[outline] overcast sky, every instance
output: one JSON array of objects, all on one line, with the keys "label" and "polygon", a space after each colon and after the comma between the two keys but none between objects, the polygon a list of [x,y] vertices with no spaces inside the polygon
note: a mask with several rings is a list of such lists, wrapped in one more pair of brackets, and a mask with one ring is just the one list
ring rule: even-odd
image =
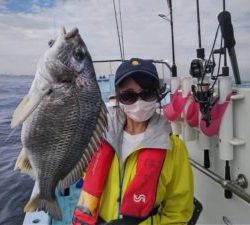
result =
[{"label": "overcast sky", "polygon": [[[78,27],[82,36],[88,47],[93,59],[97,60],[102,59],[113,59],[120,58],[113,6],[113,0],[0,0],[0,74],[34,74],[36,70],[36,64],[38,59],[43,53],[47,47],[48,40],[56,36],[61,26],[64,25],[68,31],[73,27]],[[159,13],[170,14],[165,0],[121,0],[121,8],[123,24],[125,52],[126,58],[137,57],[172,60],[171,49],[170,23],[157,16]],[[184,76],[188,74],[191,59],[196,57],[196,49],[198,46],[196,12],[196,0],[173,0],[174,32],[175,37],[176,59],[179,74]],[[236,43],[235,47],[238,59],[241,74],[246,80],[250,69],[249,61],[250,57],[250,0],[226,0],[226,9],[231,12],[235,35]],[[217,16],[222,9],[222,0],[200,0],[200,4],[202,43],[206,50],[206,56],[208,57],[218,23]]]}]

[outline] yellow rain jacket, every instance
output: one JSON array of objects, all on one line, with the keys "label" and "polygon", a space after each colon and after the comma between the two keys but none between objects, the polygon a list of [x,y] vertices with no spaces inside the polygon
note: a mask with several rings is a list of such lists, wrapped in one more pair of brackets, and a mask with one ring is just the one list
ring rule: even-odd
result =
[{"label": "yellow rain jacket", "polygon": [[[125,115],[116,109],[115,111],[110,111],[109,128],[106,140],[112,146],[116,153],[113,159],[109,173],[101,199],[99,215],[101,218],[108,222],[123,217],[119,213],[119,206],[124,193],[135,175],[136,171],[137,156],[140,150],[144,148],[166,149],[167,153],[159,179],[154,207],[159,207],[156,215],[152,216],[139,224],[144,225],[162,225],[169,224],[182,225],[187,223],[191,218],[193,211],[193,177],[191,168],[189,163],[187,150],[183,142],[176,136],[170,134],[170,126],[164,117],[156,113],[150,120],[144,135],[144,138],[138,148],[133,150],[131,154],[126,159],[126,163],[120,161],[120,148],[122,141],[122,133],[125,120]],[[121,190],[121,198],[119,198],[120,192]]]}]

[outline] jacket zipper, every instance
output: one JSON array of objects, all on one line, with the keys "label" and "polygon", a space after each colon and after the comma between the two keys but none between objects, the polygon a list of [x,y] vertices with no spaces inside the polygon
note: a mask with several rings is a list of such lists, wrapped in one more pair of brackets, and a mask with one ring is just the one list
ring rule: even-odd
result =
[{"label": "jacket zipper", "polygon": [[[119,158],[117,154],[117,156],[119,167],[119,185],[118,183],[119,187],[119,196],[117,200],[119,205],[118,206],[118,210],[117,219],[120,219],[121,214],[120,216],[121,201],[122,195],[123,184],[124,178],[126,167],[127,160],[129,156],[128,155],[126,159],[125,159],[123,171],[121,173],[121,168],[120,163],[121,165]],[[130,155],[135,152],[142,149],[142,148],[138,149],[137,149],[129,154]]]},{"label": "jacket zipper", "polygon": [[[123,184],[125,172],[127,159],[126,159],[124,163],[124,167],[122,172],[121,171],[120,162],[118,159],[119,165],[119,191],[118,204],[119,204],[118,208],[118,212],[117,219],[120,219],[120,214],[121,202],[122,194]],[[122,174],[122,177],[121,175]]]}]

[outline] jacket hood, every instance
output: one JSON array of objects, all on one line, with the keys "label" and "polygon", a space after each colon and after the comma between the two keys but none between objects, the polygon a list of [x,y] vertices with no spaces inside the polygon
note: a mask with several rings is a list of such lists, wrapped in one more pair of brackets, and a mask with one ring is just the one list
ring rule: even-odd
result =
[{"label": "jacket hood", "polygon": [[[165,149],[170,149],[170,142],[169,135],[171,131],[170,125],[166,118],[156,112],[149,121],[147,128],[145,131],[144,137],[140,144],[137,148],[144,148]],[[107,142],[111,145],[120,157],[120,151],[122,143],[123,133],[123,128],[125,123],[126,117],[123,111],[119,108],[113,108],[109,107],[108,110],[108,130],[105,138]]]}]

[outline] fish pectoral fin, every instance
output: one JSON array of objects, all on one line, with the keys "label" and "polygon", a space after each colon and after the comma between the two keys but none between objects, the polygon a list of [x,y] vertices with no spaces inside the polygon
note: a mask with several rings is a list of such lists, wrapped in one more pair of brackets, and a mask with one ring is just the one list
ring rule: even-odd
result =
[{"label": "fish pectoral fin", "polygon": [[24,209],[24,212],[33,212],[37,210],[37,209],[42,210],[49,213],[50,216],[57,220],[62,220],[62,214],[56,199],[52,200],[43,199],[40,194],[35,195],[37,196],[32,197],[26,205]]},{"label": "fish pectoral fin", "polygon": [[21,102],[17,107],[13,114],[11,124],[11,128],[15,128],[16,127],[25,121],[27,117],[31,114],[40,103],[45,94],[45,93],[43,94],[38,94],[26,95]]}]

